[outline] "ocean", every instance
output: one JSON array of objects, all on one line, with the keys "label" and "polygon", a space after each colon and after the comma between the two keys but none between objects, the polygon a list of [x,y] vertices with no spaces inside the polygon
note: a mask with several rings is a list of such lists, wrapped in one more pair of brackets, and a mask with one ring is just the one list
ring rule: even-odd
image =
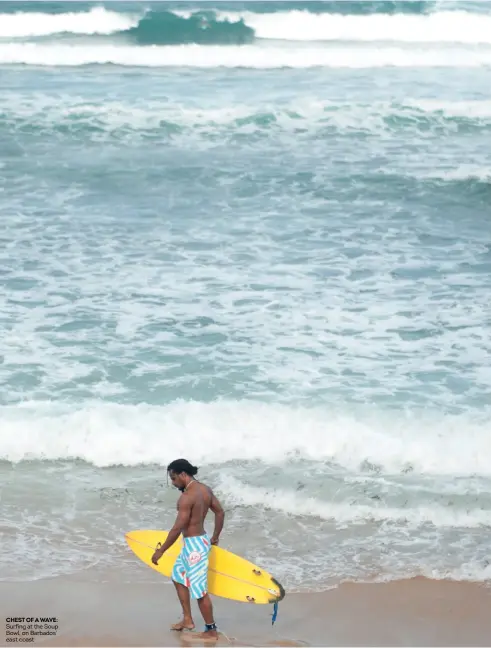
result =
[{"label": "ocean", "polygon": [[214,488],[228,514],[221,544],[270,570],[289,592],[320,591],[346,581],[385,581],[420,575],[440,579],[489,581],[489,531],[491,516],[491,3],[445,2],[2,2],[0,8],[0,537],[0,580],[29,581],[58,576],[81,580],[144,583],[156,577],[126,548],[124,533],[134,528],[168,528],[173,524],[177,494],[166,481],[166,464],[181,456],[200,466],[198,476]]}]

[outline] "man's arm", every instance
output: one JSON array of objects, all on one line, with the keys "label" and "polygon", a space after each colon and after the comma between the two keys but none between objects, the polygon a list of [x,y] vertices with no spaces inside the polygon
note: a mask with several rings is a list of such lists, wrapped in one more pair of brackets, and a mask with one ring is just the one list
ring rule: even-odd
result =
[{"label": "man's arm", "polygon": [[188,495],[181,495],[178,504],[178,513],[174,524],[168,535],[166,540],[160,548],[156,550],[152,558],[152,562],[156,565],[159,558],[176,542],[183,530],[189,523],[191,512],[191,501]]},{"label": "man's arm", "polygon": [[211,496],[210,509],[212,510],[215,516],[215,525],[213,535],[211,539],[211,544],[216,545],[218,544],[219,537],[221,532],[223,528],[224,523],[225,513],[220,503],[210,488]]}]

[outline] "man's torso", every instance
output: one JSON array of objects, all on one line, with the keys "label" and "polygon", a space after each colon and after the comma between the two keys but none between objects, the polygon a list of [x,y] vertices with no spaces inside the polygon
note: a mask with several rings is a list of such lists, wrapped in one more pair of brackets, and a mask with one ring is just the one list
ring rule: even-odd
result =
[{"label": "man's torso", "polygon": [[190,537],[201,536],[205,534],[204,523],[206,516],[210,507],[212,496],[210,488],[200,482],[194,481],[189,485],[187,491],[180,496],[190,498],[191,511],[188,525],[183,530],[183,537]]}]

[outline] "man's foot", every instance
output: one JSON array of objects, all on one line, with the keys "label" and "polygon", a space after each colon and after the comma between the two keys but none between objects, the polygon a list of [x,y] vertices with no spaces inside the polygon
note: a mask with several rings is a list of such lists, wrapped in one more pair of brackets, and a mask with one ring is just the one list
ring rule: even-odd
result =
[{"label": "man's foot", "polygon": [[183,620],[171,626],[171,630],[178,631],[188,630],[190,631],[194,630],[195,626],[195,625],[192,619],[183,619]]}]

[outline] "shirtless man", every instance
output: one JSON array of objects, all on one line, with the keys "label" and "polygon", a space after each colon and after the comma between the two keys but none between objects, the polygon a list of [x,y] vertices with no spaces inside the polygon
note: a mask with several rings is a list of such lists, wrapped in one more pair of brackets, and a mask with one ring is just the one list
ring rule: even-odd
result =
[{"label": "shirtless man", "polygon": [[[205,623],[205,631],[197,636],[204,639],[219,639],[214,617],[211,599],[207,591],[207,581],[210,545],[217,545],[224,522],[224,511],[210,488],[193,478],[199,470],[184,459],[177,459],[169,464],[167,470],[173,485],[182,492],[177,505],[178,514],[176,520],[165,541],[160,548],[156,550],[152,557],[152,561],[156,566],[160,558],[176,541],[182,532],[185,544],[174,565],[172,577],[183,612],[183,620],[172,626],[173,630],[192,630],[195,626],[191,611],[190,597],[197,599],[200,611]],[[211,540],[204,529],[204,521],[210,508],[215,515],[215,526]]]}]

